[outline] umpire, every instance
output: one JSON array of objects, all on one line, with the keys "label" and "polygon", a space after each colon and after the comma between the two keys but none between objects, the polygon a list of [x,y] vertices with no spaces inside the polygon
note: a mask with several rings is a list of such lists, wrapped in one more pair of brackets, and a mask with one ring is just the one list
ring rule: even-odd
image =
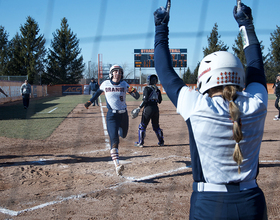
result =
[{"label": "umpire", "polygon": [[[99,86],[97,82],[96,82],[94,78],[92,78],[90,83],[89,84],[89,94],[93,95],[91,96],[93,97],[96,92],[99,88]],[[92,106],[95,106],[95,102],[97,106],[99,106],[98,103],[98,99],[97,99],[93,102]]]},{"label": "umpire", "polygon": [[280,97],[280,73],[278,73],[276,77],[276,82],[274,84],[273,88],[275,88],[275,96],[276,94],[275,106],[279,112],[278,115],[277,114],[273,120],[277,120],[276,121],[280,120],[280,103],[279,105]]},{"label": "umpire", "polygon": [[143,101],[138,108],[140,110],[143,106],[144,108],[142,115],[141,122],[139,125],[138,132],[138,134],[139,138],[135,145],[135,146],[139,147],[143,147],[144,143],[144,139],[146,134],[146,128],[150,120],[151,120],[152,126],[155,133],[159,141],[158,144],[160,146],[164,146],[163,133],[159,126],[159,112],[158,103],[160,104],[162,101],[162,97],[161,92],[156,85],[158,81],[158,76],[154,74],[147,76],[147,80],[148,86],[145,87],[143,91]]}]

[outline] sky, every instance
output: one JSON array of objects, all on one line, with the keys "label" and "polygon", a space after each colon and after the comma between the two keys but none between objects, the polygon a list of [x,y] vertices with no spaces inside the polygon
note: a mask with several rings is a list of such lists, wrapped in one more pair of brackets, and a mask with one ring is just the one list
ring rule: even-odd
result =
[{"label": "sky", "polygon": [[[79,41],[79,46],[87,69],[89,63],[93,64],[98,62],[98,54],[101,54],[103,64],[118,64],[126,67],[125,72],[133,71],[134,77],[139,76],[140,70],[134,67],[134,49],[153,49],[154,43],[154,22],[153,13],[158,7],[166,5],[166,0],[0,0],[0,25],[4,27],[9,36],[9,41],[13,38],[17,32],[20,33],[20,26],[24,26],[29,15],[37,22],[40,30],[40,34],[43,34],[46,40],[45,48],[49,48],[52,37],[54,32],[61,27],[61,20],[65,17],[68,21],[69,26]],[[229,52],[232,52],[232,47],[239,31],[238,26],[234,18],[232,12],[237,0],[171,0],[171,6],[169,28],[169,47],[173,49],[187,49],[187,65],[193,71],[197,64],[203,57],[203,48],[207,47],[207,37],[209,37],[215,23],[217,23],[220,40],[229,47]],[[265,49],[264,54],[269,52],[271,35],[280,24],[279,12],[280,4],[280,0],[242,0],[243,3],[252,8],[255,28],[258,37]],[[142,68],[140,73],[147,74],[155,73],[154,67],[146,69]],[[181,74],[180,70],[176,69],[177,73]]]}]

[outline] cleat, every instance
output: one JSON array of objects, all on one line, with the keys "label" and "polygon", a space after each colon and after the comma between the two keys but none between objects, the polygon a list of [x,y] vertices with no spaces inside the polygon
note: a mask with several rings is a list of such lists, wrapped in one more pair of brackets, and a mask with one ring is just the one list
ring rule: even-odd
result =
[{"label": "cleat", "polygon": [[136,142],[134,146],[142,148],[144,147],[143,144],[138,143]]},{"label": "cleat", "polygon": [[122,176],[122,171],[124,170],[124,166],[123,165],[119,165],[117,166],[116,167],[116,172],[118,176]]},{"label": "cleat", "polygon": [[272,119],[276,121],[280,120],[280,118],[276,117],[278,118],[275,117],[275,118]]},{"label": "cleat", "polygon": [[164,142],[159,142],[158,145],[160,146],[164,146]]}]

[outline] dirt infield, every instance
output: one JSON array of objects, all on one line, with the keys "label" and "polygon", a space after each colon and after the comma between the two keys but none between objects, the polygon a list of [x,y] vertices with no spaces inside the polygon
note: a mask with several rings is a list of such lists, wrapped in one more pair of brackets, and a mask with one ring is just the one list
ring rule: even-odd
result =
[{"label": "dirt infield", "polygon": [[[107,108],[92,107],[88,110],[84,109],[82,104],[78,105],[48,139],[35,141],[12,139],[0,137],[0,219],[29,219],[75,219],[79,220],[92,219],[188,219],[192,180],[192,175],[187,126],[181,116],[177,114],[174,107],[170,101],[164,101],[160,106],[160,125],[164,133],[165,147],[158,147],[156,137],[152,130],[151,124],[148,125],[145,148],[138,148],[133,146],[137,138],[137,133],[140,117],[130,120],[130,126],[127,138],[121,140],[119,151],[121,162],[126,166],[123,177],[117,177],[109,153],[109,145],[107,133],[104,129],[104,118]],[[258,178],[258,183],[264,192],[266,197],[269,219],[280,219],[280,174],[279,170],[280,162],[280,146],[279,133],[280,121],[271,120],[277,113],[274,107],[274,100],[269,100],[269,105],[260,157],[260,172]],[[138,106],[140,102],[128,102],[128,112]]]}]

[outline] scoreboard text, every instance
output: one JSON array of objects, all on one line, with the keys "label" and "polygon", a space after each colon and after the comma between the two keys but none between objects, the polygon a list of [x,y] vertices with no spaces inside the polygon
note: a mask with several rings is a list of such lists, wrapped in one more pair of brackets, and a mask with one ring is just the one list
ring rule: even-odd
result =
[{"label": "scoreboard text", "polygon": [[[134,67],[143,68],[143,67],[150,68],[154,67],[154,49],[134,49]],[[187,49],[170,49],[172,64],[173,62],[173,67],[187,67]]]}]

